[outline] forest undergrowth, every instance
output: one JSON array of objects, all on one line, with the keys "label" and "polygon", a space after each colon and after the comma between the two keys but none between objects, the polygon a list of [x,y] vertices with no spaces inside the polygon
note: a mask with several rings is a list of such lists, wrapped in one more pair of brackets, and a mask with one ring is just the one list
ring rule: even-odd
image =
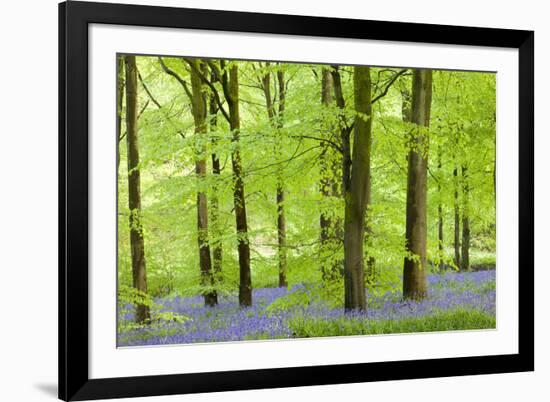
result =
[{"label": "forest undergrowth", "polygon": [[135,325],[133,306],[121,306],[119,313],[119,331],[118,346],[131,346],[215,342],[272,339],[307,338],[315,337],[407,333],[496,328],[495,304],[496,296],[495,288],[496,270],[486,270],[474,272],[445,272],[428,275],[430,292],[428,297],[420,301],[403,300],[400,289],[392,290],[377,296],[367,294],[369,308],[365,311],[346,312],[333,300],[325,296],[322,288],[314,284],[300,284],[290,288],[256,288],[253,293],[254,305],[245,309],[239,308],[236,295],[221,297],[217,307],[205,307],[202,296],[157,298],[153,302],[152,322],[148,325]]}]

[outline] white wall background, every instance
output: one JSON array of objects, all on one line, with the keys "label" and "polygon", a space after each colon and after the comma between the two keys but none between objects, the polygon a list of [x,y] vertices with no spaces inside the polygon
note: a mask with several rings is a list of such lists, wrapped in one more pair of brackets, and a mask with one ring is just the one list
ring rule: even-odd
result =
[{"label": "white wall background", "polygon": [[[0,29],[1,58],[0,63],[0,388],[0,401],[55,401],[57,373],[57,0],[28,0],[23,1],[2,2]],[[134,401],[273,401],[305,399],[326,401],[356,398],[360,400],[454,401],[479,400],[507,401],[511,400],[546,401],[549,393],[547,383],[550,376],[550,348],[547,340],[550,326],[546,285],[550,280],[550,268],[546,262],[544,250],[550,237],[544,230],[549,221],[550,192],[547,186],[546,150],[550,148],[549,124],[546,118],[550,104],[545,92],[550,88],[550,33],[545,2],[530,0],[508,2],[501,0],[465,0],[448,2],[435,0],[393,0],[389,2],[342,0],[327,2],[308,0],[279,0],[268,2],[248,0],[134,0],[139,3],[204,8],[386,20],[525,29],[536,30],[536,188],[536,328],[537,344],[536,373],[529,373],[297,388],[134,399]]]}]

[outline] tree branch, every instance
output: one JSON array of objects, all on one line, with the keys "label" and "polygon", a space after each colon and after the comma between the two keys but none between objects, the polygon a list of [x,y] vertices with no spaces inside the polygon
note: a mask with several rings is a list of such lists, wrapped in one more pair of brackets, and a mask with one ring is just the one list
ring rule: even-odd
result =
[{"label": "tree branch", "polygon": [[296,150],[291,157],[277,162],[272,163],[259,167],[255,169],[248,169],[246,170],[246,174],[247,176],[253,173],[275,166],[282,164],[287,164],[294,160],[311,151],[320,147],[320,145],[315,145],[299,153]]},{"label": "tree branch", "polygon": [[169,68],[168,68],[160,56],[158,58],[161,66],[164,71],[164,72],[173,77],[181,84],[190,100],[192,100],[193,99],[192,94],[188,87],[187,82],[181,78],[178,74]]},{"label": "tree branch", "polygon": [[162,107],[160,103],[155,99],[145,83],[139,71],[138,72],[138,78],[142,86],[147,94],[151,100],[159,109],[162,109]]},{"label": "tree branch", "polygon": [[385,96],[386,96],[390,88],[397,79],[408,71],[407,69],[403,69],[394,75],[382,92],[382,93],[377,96],[371,100],[371,104],[373,104],[380,99]]},{"label": "tree branch", "polygon": [[225,68],[225,62],[222,60],[220,60],[221,68],[224,69],[223,73],[221,72],[219,67],[211,60],[207,60],[207,63],[212,70],[215,76],[217,81],[221,83],[224,96],[228,102],[232,101],[229,89],[229,85],[228,80],[227,73],[224,68]]},{"label": "tree branch", "polygon": [[[145,83],[139,71],[140,70],[135,69],[137,70],[138,78],[142,86],[152,102],[156,105],[158,109],[162,111],[162,106],[155,98]],[[185,136],[182,130],[178,130],[176,126],[177,134],[178,134],[183,138],[181,139],[185,139]],[[167,120],[171,122],[170,118],[167,114],[166,116]],[[149,102],[148,100],[147,105]]]},{"label": "tree branch", "polygon": [[[222,114],[227,121],[230,122],[230,117],[226,110],[225,110],[221,101],[217,90],[211,81],[207,79],[204,75],[200,70],[196,69],[195,65],[187,59],[185,57],[184,59],[190,66],[200,77],[201,79],[211,90],[217,105]],[[210,60],[207,59],[206,62],[210,67],[213,73],[217,80],[219,80],[219,70],[213,70],[218,67]],[[225,88],[224,93],[225,95]]]},{"label": "tree branch", "polygon": [[340,152],[342,152],[342,148],[335,142],[331,140],[324,138],[317,137],[305,135],[292,135],[291,138],[304,138],[316,140],[324,142],[326,142]]}]

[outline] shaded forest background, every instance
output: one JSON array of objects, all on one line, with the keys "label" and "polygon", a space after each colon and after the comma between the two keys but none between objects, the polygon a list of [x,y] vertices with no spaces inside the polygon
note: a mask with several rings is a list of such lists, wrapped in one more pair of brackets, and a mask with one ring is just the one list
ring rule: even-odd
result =
[{"label": "shaded forest background", "polygon": [[[138,322],[148,319],[147,297],[203,294],[206,305],[215,305],[219,295],[238,293],[241,307],[253,304],[251,289],[322,282],[326,296],[347,309],[366,308],[365,291],[378,295],[395,288],[403,289],[403,297],[426,298],[426,273],[450,269],[465,270],[495,267],[495,145],[496,75],[491,73],[359,67],[138,56],[120,56],[117,62],[118,73],[118,275],[120,300],[138,299]],[[416,231],[416,223],[424,221],[424,230]]]}]

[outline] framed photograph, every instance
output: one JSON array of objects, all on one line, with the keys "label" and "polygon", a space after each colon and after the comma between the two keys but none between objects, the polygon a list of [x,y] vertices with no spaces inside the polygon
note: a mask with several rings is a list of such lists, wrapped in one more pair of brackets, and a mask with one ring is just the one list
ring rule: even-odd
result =
[{"label": "framed photograph", "polygon": [[534,32],[527,31],[69,1],[59,5],[59,397],[66,401],[528,371],[534,370],[534,170]]}]

